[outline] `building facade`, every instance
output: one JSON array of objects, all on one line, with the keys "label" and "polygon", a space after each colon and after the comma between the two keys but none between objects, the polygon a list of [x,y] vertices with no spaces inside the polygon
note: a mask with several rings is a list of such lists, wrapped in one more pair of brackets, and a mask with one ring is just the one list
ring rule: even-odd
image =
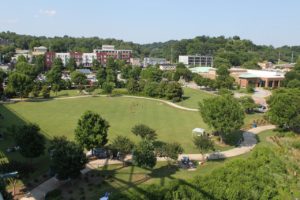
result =
[{"label": "building facade", "polygon": [[82,65],[85,67],[92,67],[93,61],[94,60],[98,59],[97,58],[97,57],[96,53],[83,53],[82,56]]},{"label": "building facade", "polygon": [[188,66],[198,66],[213,67],[213,58],[212,56],[194,55],[180,55],[179,58],[179,63],[182,63]]},{"label": "building facade", "polygon": [[101,49],[94,49],[93,52],[94,53],[96,54],[97,59],[101,64],[105,65],[107,61],[108,58],[111,57],[115,59],[118,59],[123,60],[127,63],[130,63],[130,60],[132,56],[132,50],[116,50],[114,46],[112,45],[103,45]]},{"label": "building facade", "polygon": [[47,48],[43,46],[39,46],[41,47],[34,47],[33,50],[32,55],[35,56],[39,55],[43,55],[47,52]]},{"label": "building facade", "polygon": [[70,58],[70,53],[55,53],[55,58],[60,58],[61,59],[64,66],[66,66],[66,65],[68,62]]},{"label": "building facade", "polygon": [[158,58],[146,57],[145,59],[144,57],[143,66],[143,67],[147,67],[151,65],[151,66],[158,65],[163,65],[170,64],[170,62],[169,62],[164,58]]}]

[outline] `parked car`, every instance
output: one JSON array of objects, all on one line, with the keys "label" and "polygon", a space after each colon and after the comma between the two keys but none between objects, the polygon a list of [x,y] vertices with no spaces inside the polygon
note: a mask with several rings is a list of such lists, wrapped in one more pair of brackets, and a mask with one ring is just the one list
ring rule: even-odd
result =
[{"label": "parked car", "polygon": [[92,151],[92,156],[94,156],[101,159],[102,157],[102,159],[104,158],[108,158],[108,153],[106,149],[100,148],[94,148]]},{"label": "parked car", "polygon": [[263,105],[260,105],[256,108],[254,108],[254,111],[261,113],[263,113],[267,111],[267,107]]}]

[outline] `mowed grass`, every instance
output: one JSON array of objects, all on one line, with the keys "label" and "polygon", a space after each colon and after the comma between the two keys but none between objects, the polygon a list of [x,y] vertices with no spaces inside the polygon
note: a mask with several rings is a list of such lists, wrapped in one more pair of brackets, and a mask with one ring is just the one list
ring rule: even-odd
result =
[{"label": "mowed grass", "polygon": [[3,106],[24,121],[29,122],[37,123],[40,127],[42,131],[49,139],[55,136],[61,136],[63,135],[72,140],[74,139],[74,132],[79,118],[85,111],[90,110],[98,113],[109,122],[110,126],[108,134],[110,141],[117,135],[123,135],[127,136],[136,142],[140,139],[131,133],[131,129],[134,125],[142,123],[147,125],[155,129],[158,135],[158,140],[169,142],[179,142],[183,147],[186,153],[194,153],[198,152],[194,147],[192,140],[192,130],[196,127],[209,128],[203,121],[199,113],[181,110],[167,105],[163,103],[149,100],[135,99],[120,97],[85,97],[87,98],[65,99],[54,100],[35,102],[22,102],[14,104],[8,104]]},{"label": "mowed grass", "polygon": [[200,102],[204,101],[202,100],[208,98],[215,96],[215,95],[209,93],[204,91],[190,88],[183,88],[184,93],[183,97],[184,100],[180,102],[176,103],[179,105],[190,108],[199,108],[199,102]]}]

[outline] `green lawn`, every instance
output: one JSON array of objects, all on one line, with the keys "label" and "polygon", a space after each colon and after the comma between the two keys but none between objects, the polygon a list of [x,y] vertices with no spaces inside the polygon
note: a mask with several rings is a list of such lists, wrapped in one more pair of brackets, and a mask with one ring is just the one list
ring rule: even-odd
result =
[{"label": "green lawn", "polygon": [[180,102],[177,103],[177,104],[185,107],[194,108],[199,108],[198,103],[202,101],[207,98],[213,97],[214,95],[204,91],[200,90],[193,89],[189,88],[183,88],[184,92],[184,100]]},{"label": "green lawn", "polygon": [[192,144],[192,130],[196,127],[209,128],[203,122],[199,113],[180,110],[169,106],[163,103],[149,100],[122,98],[124,97],[89,97],[85,98],[57,100],[53,100],[37,102],[22,102],[14,104],[8,104],[0,107],[0,112],[10,112],[14,115],[5,115],[5,120],[4,124],[7,125],[14,123],[18,124],[19,122],[12,118],[16,116],[21,120],[39,124],[44,134],[49,137],[64,135],[70,139],[74,138],[74,131],[77,122],[81,115],[87,110],[91,110],[100,113],[110,124],[109,135],[109,139],[113,138],[117,135],[125,135],[135,141],[139,139],[131,133],[131,129],[135,124],[142,123],[146,124],[155,129],[158,135],[158,139],[167,142],[177,142],[181,143],[186,152],[193,153],[197,151]]},{"label": "green lawn", "polygon": [[[99,168],[88,173],[81,180],[77,180],[71,184],[67,184],[60,188],[63,194],[58,199],[80,198],[80,196],[85,196],[85,199],[95,200],[100,198],[105,192],[138,192],[143,192],[143,186],[151,184],[158,184],[161,186],[167,185],[170,181],[178,179],[187,182],[194,178],[196,176],[201,176],[209,174],[214,170],[224,166],[227,162],[241,158],[241,156],[221,161],[210,161],[201,166],[198,166],[195,171],[188,171],[174,166],[168,167],[166,162],[158,162],[153,170],[149,170],[134,166],[123,167],[122,165],[112,165]],[[249,153],[243,156],[244,159],[251,154]],[[48,198],[53,200],[54,198]]]}]

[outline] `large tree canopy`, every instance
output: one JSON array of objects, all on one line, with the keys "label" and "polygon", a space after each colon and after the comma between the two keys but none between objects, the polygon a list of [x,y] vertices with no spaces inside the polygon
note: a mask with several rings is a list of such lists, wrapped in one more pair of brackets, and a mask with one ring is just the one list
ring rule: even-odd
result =
[{"label": "large tree canopy", "polygon": [[97,147],[101,147],[105,145],[108,141],[107,136],[108,129],[109,127],[109,123],[98,114],[91,111],[86,111],[79,120],[77,126],[75,130],[75,139],[80,145],[89,150],[90,150]]},{"label": "large tree canopy", "polygon": [[230,95],[226,95],[222,96],[217,96],[212,98],[206,99],[200,104],[200,112],[203,119],[205,123],[206,123],[211,127],[213,127],[216,131],[220,133],[222,139],[224,139],[228,133],[230,134],[240,129],[244,122],[244,114],[243,110],[240,105],[239,102]]}]

